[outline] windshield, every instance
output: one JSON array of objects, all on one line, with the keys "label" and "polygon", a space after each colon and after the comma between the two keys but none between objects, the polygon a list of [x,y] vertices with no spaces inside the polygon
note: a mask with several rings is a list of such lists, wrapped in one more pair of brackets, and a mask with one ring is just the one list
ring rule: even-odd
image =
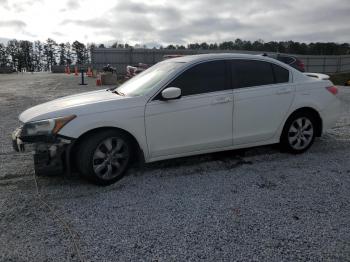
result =
[{"label": "windshield", "polygon": [[136,76],[126,82],[114,90],[117,92],[127,96],[140,96],[145,94],[154,88],[154,86],[164,79],[164,77],[168,75],[181,66],[182,63],[176,62],[159,63],[153,66]]}]

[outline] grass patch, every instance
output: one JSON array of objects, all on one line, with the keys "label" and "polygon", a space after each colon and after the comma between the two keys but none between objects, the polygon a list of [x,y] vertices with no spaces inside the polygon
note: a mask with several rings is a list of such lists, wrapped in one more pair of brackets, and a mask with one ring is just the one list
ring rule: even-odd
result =
[{"label": "grass patch", "polygon": [[330,75],[330,80],[336,85],[346,85],[344,84],[348,81],[350,81],[350,73],[338,73],[340,74],[336,74]]}]

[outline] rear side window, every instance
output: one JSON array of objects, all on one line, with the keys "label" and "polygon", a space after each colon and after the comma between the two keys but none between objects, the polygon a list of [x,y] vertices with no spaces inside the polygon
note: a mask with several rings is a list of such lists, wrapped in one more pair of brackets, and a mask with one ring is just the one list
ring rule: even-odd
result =
[{"label": "rear side window", "polygon": [[[289,82],[289,71],[282,67],[268,62],[255,60],[232,60],[232,77],[234,88],[237,86],[240,88],[258,86],[268,85],[280,83],[284,83]],[[235,85],[234,81],[236,78],[236,85]]]},{"label": "rear side window", "polygon": [[181,89],[183,96],[198,94],[213,92],[229,89],[229,82],[228,84],[226,65],[225,61],[210,61],[195,66],[189,69],[184,72],[169,84],[168,87],[177,87]]},{"label": "rear side window", "polygon": [[236,74],[238,78],[239,87],[249,87],[256,86],[273,84],[275,83],[273,71],[270,63],[262,61],[252,60],[233,60],[233,65],[234,63],[233,70],[236,70]]},{"label": "rear side window", "polygon": [[275,83],[284,83],[289,82],[289,71],[286,69],[280,66],[273,64],[272,65],[273,69],[275,78]]}]

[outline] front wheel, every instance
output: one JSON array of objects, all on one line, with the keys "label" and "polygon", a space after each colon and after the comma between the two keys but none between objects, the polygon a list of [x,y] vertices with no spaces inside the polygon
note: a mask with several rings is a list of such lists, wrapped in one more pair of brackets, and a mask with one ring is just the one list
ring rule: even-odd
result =
[{"label": "front wheel", "polygon": [[133,151],[131,142],[128,136],[120,132],[112,130],[107,130],[87,137],[81,144],[78,151],[77,158],[78,169],[82,175],[98,185],[109,185],[121,179],[127,170],[131,162]]},{"label": "front wheel", "polygon": [[311,114],[307,112],[300,112],[290,117],[287,121],[284,127],[281,138],[281,144],[283,148],[290,152],[295,154],[302,153],[309,149],[313,143],[316,135],[316,122],[315,117]]}]

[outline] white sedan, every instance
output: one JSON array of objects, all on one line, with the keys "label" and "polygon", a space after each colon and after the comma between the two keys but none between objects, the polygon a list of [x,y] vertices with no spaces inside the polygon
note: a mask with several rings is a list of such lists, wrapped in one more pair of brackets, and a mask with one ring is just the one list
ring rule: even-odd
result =
[{"label": "white sedan", "polygon": [[35,169],[37,174],[48,174],[58,171],[65,172],[76,169],[87,178],[100,185],[111,184],[122,177],[132,162],[137,161],[149,162],[198,154],[278,143],[290,153],[301,153],[307,150],[318,136],[336,123],[340,109],[340,102],[337,96],[337,88],[329,81],[307,76],[291,67],[274,59],[261,56],[237,54],[207,54],[181,57],[164,61],[153,66],[115,89],[103,90],[79,94],[62,98],[30,108],[21,114],[19,118],[23,125],[12,134],[14,147],[16,151],[34,150]]}]

